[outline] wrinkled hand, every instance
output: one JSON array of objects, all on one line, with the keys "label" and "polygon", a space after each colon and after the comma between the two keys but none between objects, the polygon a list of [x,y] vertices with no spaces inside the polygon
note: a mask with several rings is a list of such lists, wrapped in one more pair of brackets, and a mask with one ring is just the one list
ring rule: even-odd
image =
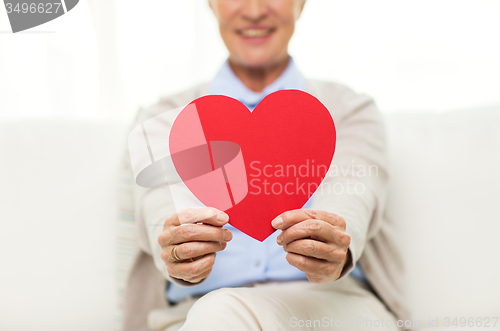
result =
[{"label": "wrinkled hand", "polygon": [[343,218],[335,214],[320,210],[302,209],[298,209],[285,212],[273,220],[272,224],[274,228],[282,230],[277,239],[278,244],[283,246],[284,250],[288,253],[286,257],[289,264],[306,273],[307,278],[312,282],[317,283],[324,283],[334,281],[339,277],[348,258],[348,249],[350,242],[350,237],[346,232],[346,223]]},{"label": "wrinkled hand", "polygon": [[166,265],[168,274],[172,277],[192,283],[197,283],[208,277],[215,262],[216,252],[224,250],[227,244],[232,238],[232,234],[230,230],[221,227],[227,223],[229,219],[228,215],[214,208],[207,207],[187,209],[168,217],[164,223],[163,229],[157,240],[162,248],[161,257]]}]

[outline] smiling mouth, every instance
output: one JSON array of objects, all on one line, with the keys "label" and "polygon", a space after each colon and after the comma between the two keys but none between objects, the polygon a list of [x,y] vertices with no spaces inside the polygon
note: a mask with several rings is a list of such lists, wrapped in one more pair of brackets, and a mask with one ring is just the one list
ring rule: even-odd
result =
[{"label": "smiling mouth", "polygon": [[260,38],[268,36],[275,31],[275,28],[263,29],[251,28],[249,29],[237,30],[237,33],[242,36],[248,38]]}]

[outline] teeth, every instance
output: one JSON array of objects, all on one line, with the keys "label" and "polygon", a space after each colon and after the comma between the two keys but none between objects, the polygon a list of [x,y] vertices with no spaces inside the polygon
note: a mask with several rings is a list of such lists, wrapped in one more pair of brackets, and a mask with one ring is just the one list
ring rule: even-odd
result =
[{"label": "teeth", "polygon": [[272,29],[244,29],[246,30],[241,30],[241,34],[246,37],[256,38],[261,37],[263,37],[270,34],[271,30]]}]

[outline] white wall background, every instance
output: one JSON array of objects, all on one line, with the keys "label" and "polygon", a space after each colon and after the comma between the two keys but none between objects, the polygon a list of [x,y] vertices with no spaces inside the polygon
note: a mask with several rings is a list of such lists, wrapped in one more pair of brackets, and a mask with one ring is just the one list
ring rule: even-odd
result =
[{"label": "white wall background", "polygon": [[[0,7],[0,118],[63,116],[76,117],[105,117],[129,119],[138,107],[151,104],[161,95],[177,92],[196,83],[209,80],[227,55],[206,0],[173,0],[115,1],[82,0],[75,9],[59,19],[20,34],[9,33],[10,28],[5,10]],[[445,110],[500,103],[500,0],[428,0],[412,1],[390,0],[308,0],[290,49],[302,71],[310,77],[339,81],[375,97],[383,111],[432,110]]]}]

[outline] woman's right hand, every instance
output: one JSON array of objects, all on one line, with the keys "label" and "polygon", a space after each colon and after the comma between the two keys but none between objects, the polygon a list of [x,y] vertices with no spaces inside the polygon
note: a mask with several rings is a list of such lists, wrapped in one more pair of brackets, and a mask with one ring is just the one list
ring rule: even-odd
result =
[{"label": "woman's right hand", "polygon": [[158,238],[158,242],[162,248],[161,258],[165,262],[168,274],[172,277],[192,283],[199,283],[209,275],[215,262],[216,252],[224,250],[227,244],[232,238],[231,230],[222,228],[230,219],[227,214],[217,209],[209,207],[202,207],[200,208],[192,208],[183,210],[167,218],[162,231]]}]

